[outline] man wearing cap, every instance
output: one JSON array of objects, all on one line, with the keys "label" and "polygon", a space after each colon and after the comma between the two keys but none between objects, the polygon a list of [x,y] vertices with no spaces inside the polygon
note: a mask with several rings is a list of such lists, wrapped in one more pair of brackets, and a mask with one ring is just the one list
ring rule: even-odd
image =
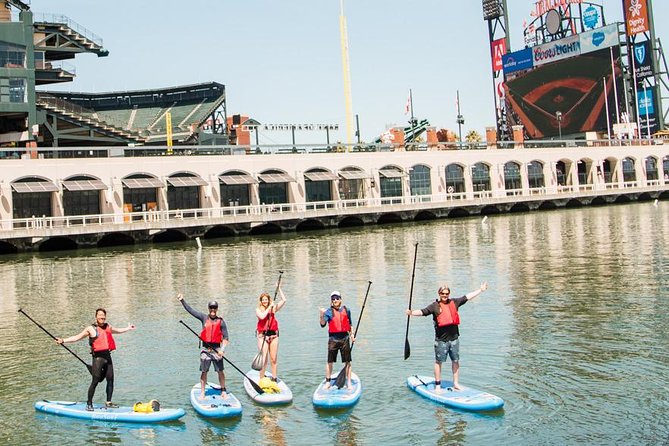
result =
[{"label": "man wearing cap", "polygon": [[331,385],[333,364],[336,360],[338,351],[341,351],[341,359],[347,369],[347,387],[351,389],[351,342],[354,342],[354,337],[351,331],[351,314],[349,309],[342,305],[341,293],[338,291],[333,291],[330,296],[331,300],[331,305],[329,309],[320,308],[320,326],[324,327],[328,324],[329,341],[328,339],[328,356],[326,368],[326,382],[323,388],[328,389]]},{"label": "man wearing cap", "polygon": [[200,320],[203,328],[200,337],[203,342],[203,347],[200,355],[201,387],[201,399],[205,399],[205,389],[207,381],[207,375],[212,362],[214,365],[214,369],[218,374],[222,398],[226,398],[226,394],[223,355],[228,342],[228,335],[227,326],[224,320],[217,315],[218,308],[218,304],[215,300],[208,303],[208,315],[193,309],[184,299],[182,294],[178,294],[177,297],[185,309],[194,317]]},{"label": "man wearing cap", "polygon": [[479,288],[461,297],[450,298],[451,290],[447,284],[442,285],[438,290],[438,299],[426,307],[420,310],[407,309],[406,314],[410,316],[425,316],[432,315],[435,329],[435,340],[434,344],[435,354],[434,374],[435,378],[435,392],[441,393],[441,365],[449,356],[452,362],[453,384],[453,390],[460,390],[459,379],[459,331],[458,326],[460,322],[458,308],[477,296],[488,288],[487,282],[483,282]]}]

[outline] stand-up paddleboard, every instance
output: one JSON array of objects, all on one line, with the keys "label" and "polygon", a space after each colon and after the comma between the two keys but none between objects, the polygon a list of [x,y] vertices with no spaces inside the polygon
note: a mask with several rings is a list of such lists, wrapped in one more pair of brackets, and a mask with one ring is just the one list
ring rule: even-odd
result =
[{"label": "stand-up paddleboard", "polygon": [[327,389],[323,388],[327,381],[323,380],[318,386],[313,395],[313,405],[318,408],[344,408],[352,406],[356,404],[360,398],[362,390],[361,382],[358,376],[352,372],[351,375],[352,388],[348,389],[345,387],[341,389],[335,386],[335,381],[338,374],[334,374],[330,381],[330,387]]},{"label": "stand-up paddleboard", "polygon": [[407,383],[408,387],[424,397],[449,407],[472,411],[488,411],[501,408],[504,404],[504,400],[496,396],[486,392],[460,385],[461,390],[454,390],[452,381],[441,381],[441,392],[435,392],[435,381],[433,377],[418,375],[412,375],[407,378]]},{"label": "stand-up paddleboard", "polygon": [[242,407],[240,402],[230,391],[226,392],[226,398],[221,398],[221,388],[218,384],[207,383],[205,390],[205,398],[200,400],[201,392],[201,384],[199,383],[192,387],[190,394],[190,400],[193,407],[200,415],[213,418],[225,418],[237,416],[242,413]]},{"label": "stand-up paddleboard", "polygon": [[287,404],[291,402],[293,398],[292,392],[282,379],[276,381],[270,380],[274,376],[269,372],[265,371],[265,379],[259,380],[259,371],[255,370],[249,370],[246,374],[246,376],[260,386],[265,392],[260,394],[256,391],[247,379],[244,380],[244,387],[248,395],[255,401],[261,404],[270,405],[274,405]]},{"label": "stand-up paddleboard", "polygon": [[132,407],[123,406],[115,408],[107,408],[103,405],[94,404],[94,410],[90,411],[86,410],[86,402],[53,401],[44,400],[35,402],[35,409],[47,413],[80,419],[116,422],[141,423],[157,423],[177,420],[186,414],[184,410],[180,408],[161,408],[157,411],[145,413],[146,412],[135,412]]}]

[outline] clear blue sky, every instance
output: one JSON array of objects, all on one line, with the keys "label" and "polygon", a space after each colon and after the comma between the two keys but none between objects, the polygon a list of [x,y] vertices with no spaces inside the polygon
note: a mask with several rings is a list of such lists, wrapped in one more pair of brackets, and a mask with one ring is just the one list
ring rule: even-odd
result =
[{"label": "clear blue sky", "polygon": [[[250,115],[262,123],[339,123],[341,131],[330,138],[345,140],[345,115],[339,27],[339,0],[254,0],[232,1],[118,0],[106,2],[85,0],[31,0],[33,12],[64,15],[101,37],[110,53],[105,59],[84,53],[71,62],[77,69],[77,80],[58,88],[67,91],[99,92],[156,88],[215,81],[227,85],[228,112]],[[345,0],[345,13],[347,17],[353,110],[359,115],[362,139],[372,141],[390,125],[405,125],[408,118],[404,112],[409,89],[413,90],[415,117],[429,119],[432,125],[457,131],[455,97],[459,89],[461,109],[466,121],[462,132],[476,130],[483,135],[485,127],[494,125],[493,92],[487,28],[480,0]],[[522,49],[522,23],[530,20],[533,0],[508,0],[512,50]],[[669,0],[653,0],[657,35],[669,49]],[[606,9],[607,23],[622,20],[622,0],[600,0]],[[268,132],[261,135],[261,143],[286,142],[286,134]],[[314,133],[301,133],[297,143],[321,142],[325,136]]]}]

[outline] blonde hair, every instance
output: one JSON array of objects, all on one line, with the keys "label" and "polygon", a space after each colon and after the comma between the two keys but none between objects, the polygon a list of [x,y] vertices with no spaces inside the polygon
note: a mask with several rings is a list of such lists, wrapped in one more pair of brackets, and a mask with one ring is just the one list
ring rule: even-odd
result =
[{"label": "blonde hair", "polygon": [[269,298],[268,299],[268,306],[270,302],[271,304],[271,298],[269,294],[265,292],[264,292],[260,294],[258,301],[258,308],[263,308],[262,303],[262,299],[265,297]]},{"label": "blonde hair", "polygon": [[443,283],[439,288],[438,290],[438,294],[440,294],[442,291],[447,290],[449,293],[450,295],[450,290],[451,292],[449,285],[447,283]]}]

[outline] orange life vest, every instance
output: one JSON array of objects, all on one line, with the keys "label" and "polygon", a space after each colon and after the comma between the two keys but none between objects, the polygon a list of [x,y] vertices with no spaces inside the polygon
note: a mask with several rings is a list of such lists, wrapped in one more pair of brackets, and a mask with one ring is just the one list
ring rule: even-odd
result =
[{"label": "orange life vest", "polygon": [[93,326],[96,331],[96,337],[89,339],[90,344],[93,352],[112,351],[116,349],[115,343],[114,339],[112,335],[111,327],[109,324],[105,324],[105,327],[100,327],[96,324],[93,324]]},{"label": "orange life vest", "polygon": [[350,332],[351,326],[347,311],[345,306],[341,306],[339,311],[332,307],[331,308],[333,316],[328,323],[329,324],[328,331],[330,333],[335,333]]},{"label": "orange life vest", "polygon": [[437,326],[441,327],[449,325],[460,325],[460,320],[458,312],[454,302],[452,300],[448,300],[450,301],[446,304],[439,302],[440,309],[440,313],[437,317]]},{"label": "orange life vest", "polygon": [[222,338],[221,325],[222,319],[218,317],[212,320],[210,317],[207,317],[205,324],[200,334],[201,339],[205,342],[210,343],[219,344],[222,342]]},{"label": "orange life vest", "polygon": [[278,331],[278,321],[273,313],[268,313],[265,318],[258,320],[257,327],[257,332],[262,333],[265,331]]}]

